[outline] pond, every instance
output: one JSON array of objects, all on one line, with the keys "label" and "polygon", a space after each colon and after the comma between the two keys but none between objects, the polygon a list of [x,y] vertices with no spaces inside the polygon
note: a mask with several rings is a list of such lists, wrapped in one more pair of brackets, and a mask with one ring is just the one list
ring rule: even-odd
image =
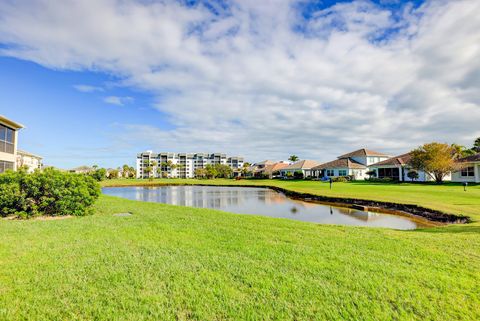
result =
[{"label": "pond", "polygon": [[210,208],[234,213],[259,215],[325,224],[333,224],[374,227],[381,227],[406,230],[429,226],[429,221],[408,216],[364,211],[343,207],[332,206],[315,202],[308,202],[290,198],[281,193],[267,188],[245,187],[199,186],[192,186],[126,187],[111,187],[102,189],[104,194],[121,197],[126,199],[202,208]]}]

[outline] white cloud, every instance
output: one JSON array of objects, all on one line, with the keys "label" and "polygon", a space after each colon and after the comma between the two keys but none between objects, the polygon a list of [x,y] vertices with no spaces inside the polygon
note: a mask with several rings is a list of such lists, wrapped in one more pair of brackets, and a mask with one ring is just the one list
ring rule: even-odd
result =
[{"label": "white cloud", "polygon": [[[32,1],[0,2],[0,42],[12,45],[0,50],[0,54],[31,60],[51,68],[103,71],[120,76],[124,85],[148,90],[158,97],[156,108],[165,113],[176,128],[168,131],[140,124],[128,125],[129,134],[118,139],[143,139],[154,149],[185,151],[195,150],[222,151],[242,154],[255,160],[263,158],[284,158],[292,153],[321,160],[364,146],[394,153],[403,151],[426,141],[437,140],[468,144],[476,136],[480,136],[480,18],[480,2],[473,0],[431,0],[416,10],[407,5],[400,17],[365,0],[339,4],[316,13],[308,22],[296,11],[297,1],[265,1],[243,0],[232,1],[229,9],[217,8],[218,16],[202,6],[186,7],[177,2],[91,1]],[[106,102],[121,105],[128,103],[127,97],[105,97]]]},{"label": "white cloud", "polygon": [[111,96],[106,96],[108,97],[104,97],[103,101],[106,103],[121,106],[123,106],[129,103],[133,102],[134,99],[131,97],[125,96],[127,97]]},{"label": "white cloud", "polygon": [[99,91],[100,92],[105,90],[101,87],[88,85],[82,84],[78,84],[73,86],[76,90],[81,92],[88,93],[95,92]]}]

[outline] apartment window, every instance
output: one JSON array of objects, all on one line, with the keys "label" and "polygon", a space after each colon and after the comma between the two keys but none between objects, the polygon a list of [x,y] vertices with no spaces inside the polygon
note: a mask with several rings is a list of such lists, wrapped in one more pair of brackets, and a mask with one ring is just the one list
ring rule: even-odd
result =
[{"label": "apartment window", "polygon": [[14,134],[14,130],[5,126],[1,125],[0,126],[0,152],[3,152],[13,154],[14,152],[14,145],[15,141],[14,140],[15,136]]},{"label": "apartment window", "polygon": [[14,166],[14,163],[12,162],[0,161],[0,173],[2,173],[6,171],[7,170],[13,170]]},{"label": "apartment window", "polygon": [[467,167],[463,169],[462,168],[461,175],[463,177],[474,177],[475,173],[474,175],[474,167]]},{"label": "apartment window", "polygon": [[332,169],[327,169],[326,172],[326,174],[328,177],[335,176],[334,174],[334,170]]},{"label": "apartment window", "polygon": [[339,176],[347,176],[347,170],[339,170]]}]

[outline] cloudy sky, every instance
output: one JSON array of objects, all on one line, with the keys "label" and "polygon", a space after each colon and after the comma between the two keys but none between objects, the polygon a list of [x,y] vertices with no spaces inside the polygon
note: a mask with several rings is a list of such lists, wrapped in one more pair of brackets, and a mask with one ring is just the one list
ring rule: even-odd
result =
[{"label": "cloudy sky", "polygon": [[134,162],[136,153],[145,150],[184,152],[224,152],[245,157],[252,162],[267,159],[286,159],[290,154],[325,162],[352,150],[365,147],[393,154],[402,153],[425,142],[438,141],[470,145],[480,134],[480,0],[442,0],[422,1],[378,0],[374,1],[240,0],[195,1],[111,0],[56,1],[44,0],[2,0],[0,4],[0,113],[26,125],[20,137],[20,148],[43,155],[47,164],[63,167],[92,164],[111,167]]}]

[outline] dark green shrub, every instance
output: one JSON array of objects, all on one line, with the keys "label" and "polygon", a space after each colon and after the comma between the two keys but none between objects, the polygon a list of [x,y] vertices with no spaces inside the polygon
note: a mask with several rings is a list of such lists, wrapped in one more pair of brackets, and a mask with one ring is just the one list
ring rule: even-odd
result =
[{"label": "dark green shrub", "polygon": [[28,217],[42,215],[51,215],[55,216],[66,215],[82,216],[87,214],[91,211],[91,207],[100,194],[100,188],[97,182],[91,177],[84,175],[62,172],[49,168],[41,172],[38,171],[32,174],[28,174],[24,171],[12,172],[10,171],[0,175],[0,216],[16,215],[20,217]]},{"label": "dark green shrub", "polygon": [[303,179],[304,177],[304,175],[302,171],[295,171],[294,174],[293,173],[295,179]]}]

